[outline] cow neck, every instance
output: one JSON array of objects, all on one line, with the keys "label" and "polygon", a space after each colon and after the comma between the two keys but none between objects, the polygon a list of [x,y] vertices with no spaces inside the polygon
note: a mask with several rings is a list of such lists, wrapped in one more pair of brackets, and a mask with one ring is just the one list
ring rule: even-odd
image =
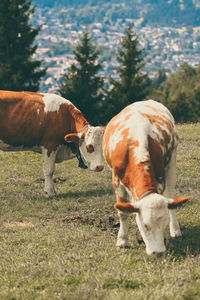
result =
[{"label": "cow neck", "polygon": [[84,119],[79,120],[81,119],[75,120],[75,128],[77,133],[82,133],[86,130],[89,125],[89,123],[83,118]]},{"label": "cow neck", "polygon": [[131,182],[133,194],[136,201],[139,201],[143,196],[144,195],[152,192],[157,192],[155,179],[154,176],[152,168],[150,163],[144,162],[146,163],[141,162],[135,167],[132,178]]},{"label": "cow neck", "polygon": [[74,132],[78,133],[81,132],[84,127],[89,125],[88,121],[86,120],[82,114],[75,106],[71,105],[68,108],[69,111],[73,119],[73,121],[71,125],[72,125],[71,131]]}]

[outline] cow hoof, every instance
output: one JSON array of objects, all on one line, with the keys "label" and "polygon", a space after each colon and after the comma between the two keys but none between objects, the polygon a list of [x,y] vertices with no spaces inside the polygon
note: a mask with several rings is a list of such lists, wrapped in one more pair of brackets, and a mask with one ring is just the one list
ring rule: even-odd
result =
[{"label": "cow hoof", "polygon": [[174,231],[170,232],[170,236],[174,238],[179,237],[181,237],[182,236],[181,231],[177,230],[179,231]]},{"label": "cow hoof", "polygon": [[121,241],[117,241],[116,246],[118,248],[124,248],[128,247],[128,245],[127,241],[125,241],[119,240]]},{"label": "cow hoof", "polygon": [[55,194],[57,193],[53,192],[49,193],[51,192],[46,192],[45,190],[45,194],[46,198],[51,198],[57,195]]}]

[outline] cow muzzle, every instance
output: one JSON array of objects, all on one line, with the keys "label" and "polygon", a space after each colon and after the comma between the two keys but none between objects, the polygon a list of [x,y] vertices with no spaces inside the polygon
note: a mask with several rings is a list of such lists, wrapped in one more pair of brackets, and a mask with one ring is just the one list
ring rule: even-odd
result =
[{"label": "cow muzzle", "polygon": [[146,247],[146,253],[149,255],[158,255],[158,256],[163,254],[166,250],[166,248],[164,244],[162,247],[156,248],[153,249],[153,248]]},{"label": "cow muzzle", "polygon": [[104,166],[102,165],[97,165],[95,171],[97,172],[101,172],[104,168]]}]

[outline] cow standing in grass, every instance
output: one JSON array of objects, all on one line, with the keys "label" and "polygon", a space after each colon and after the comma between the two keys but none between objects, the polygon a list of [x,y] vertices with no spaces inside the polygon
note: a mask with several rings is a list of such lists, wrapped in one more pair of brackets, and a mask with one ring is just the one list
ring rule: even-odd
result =
[{"label": "cow standing in grass", "polygon": [[180,228],[176,218],[174,209],[189,198],[174,198],[176,178],[176,153],[178,138],[173,117],[166,107],[156,101],[150,100],[147,101],[137,102],[125,108],[108,123],[103,139],[103,148],[104,156],[108,164],[112,169],[112,182],[116,194],[117,202],[114,207],[119,211],[120,227],[117,242],[117,247],[123,247],[127,246],[128,238],[127,219],[130,214],[136,213],[136,220],[138,227],[146,246],[146,250],[147,254],[164,252],[166,250],[164,242],[164,231],[170,221],[170,233],[172,237],[181,236]]},{"label": "cow standing in grass", "polygon": [[103,130],[99,127],[94,127],[90,125],[79,110],[69,101],[55,94],[43,94],[27,92],[22,92],[0,91],[0,149],[4,151],[19,151],[30,150],[36,152],[42,153],[43,157],[43,167],[45,182],[45,192],[52,197],[55,193],[53,181],[53,175],[55,168],[55,163],[70,159],[77,155],[83,167],[87,167],[94,171],[99,171],[103,170],[102,155],[102,144]]}]

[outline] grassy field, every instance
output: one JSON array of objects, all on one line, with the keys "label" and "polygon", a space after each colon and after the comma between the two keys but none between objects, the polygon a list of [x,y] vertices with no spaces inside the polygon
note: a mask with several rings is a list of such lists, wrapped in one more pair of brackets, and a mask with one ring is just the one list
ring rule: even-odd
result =
[{"label": "grassy field", "polygon": [[57,196],[50,199],[45,198],[43,191],[41,156],[32,152],[22,153],[5,153],[0,150],[0,299],[27,299],[65,299],[69,300],[96,299],[110,300],[147,299],[183,299],[187,300],[200,299],[200,164],[200,124],[178,126],[180,141],[178,150],[177,179],[177,196],[191,196],[190,201],[181,208],[177,209],[177,215],[183,234],[182,238],[174,239],[170,238],[168,229],[166,233],[167,253],[160,257],[146,256],[144,245],[138,245],[135,237],[136,229],[134,216],[129,219],[131,248],[123,250],[117,250],[115,246],[118,229],[118,218],[113,206],[115,202],[115,198],[112,187],[110,170],[106,166],[103,172],[97,174],[91,171],[79,169],[76,160],[68,161],[58,165],[55,172]]}]

